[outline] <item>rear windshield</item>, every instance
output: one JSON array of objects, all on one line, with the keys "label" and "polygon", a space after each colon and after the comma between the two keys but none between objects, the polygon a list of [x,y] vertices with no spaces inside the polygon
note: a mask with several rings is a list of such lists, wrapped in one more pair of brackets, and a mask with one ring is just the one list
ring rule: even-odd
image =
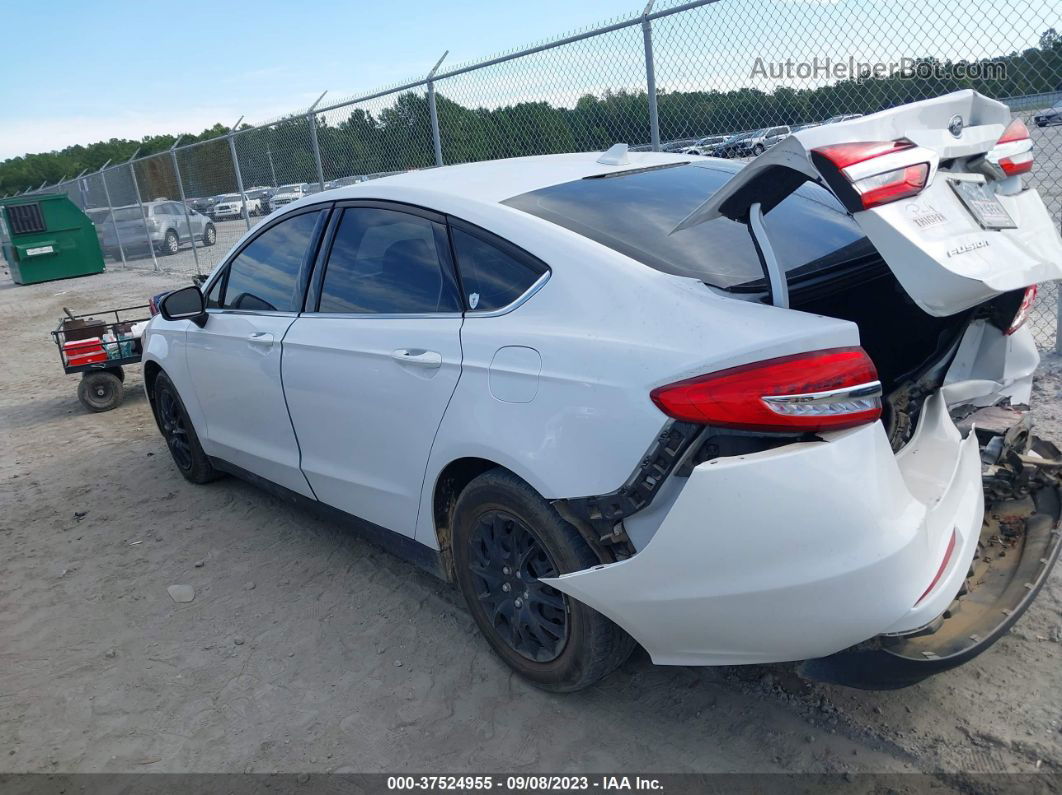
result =
[{"label": "rear windshield", "polygon": [[[578,233],[659,271],[695,278],[724,290],[762,281],[763,269],[746,224],[720,217],[671,235],[676,225],[730,179],[740,166],[705,164],[677,164],[573,181],[515,196],[504,203]],[[803,275],[867,252],[869,245],[859,228],[829,192],[809,182],[765,214],[765,226],[774,251],[787,272],[798,271]]]}]

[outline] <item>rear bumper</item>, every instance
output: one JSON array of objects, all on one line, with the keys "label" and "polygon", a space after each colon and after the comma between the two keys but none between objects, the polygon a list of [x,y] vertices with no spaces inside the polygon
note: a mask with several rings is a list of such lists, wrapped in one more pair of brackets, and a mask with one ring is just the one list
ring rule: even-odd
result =
[{"label": "rear bumper", "polygon": [[[940,394],[928,399],[912,441],[898,455],[892,452],[880,423],[828,435],[823,442],[795,444],[756,454],[717,459],[696,466],[648,545],[632,558],[551,579],[553,586],[610,617],[644,646],[656,663],[706,665],[782,662],[828,657],[882,635],[913,632],[938,620],[964,585],[980,541],[984,511],[979,444],[974,432],[962,439]],[[947,564],[929,593],[925,593],[945,558],[953,532],[956,540]]]}]

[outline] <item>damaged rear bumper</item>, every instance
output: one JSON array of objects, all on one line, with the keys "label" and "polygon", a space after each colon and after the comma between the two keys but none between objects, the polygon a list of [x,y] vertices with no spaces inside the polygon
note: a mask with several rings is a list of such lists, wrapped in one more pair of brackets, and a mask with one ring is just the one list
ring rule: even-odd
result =
[{"label": "damaged rear bumper", "polygon": [[1004,635],[1030,606],[1047,579],[1062,550],[1062,532],[1058,529],[1062,513],[1062,491],[1058,486],[1059,451],[1016,425],[1006,433],[979,432],[989,464],[985,471],[986,513],[975,557],[964,582],[948,609],[927,626],[915,632],[881,636],[837,654],[801,663],[800,673],[810,679],[865,689],[894,689],[914,684],[934,674],[956,667],[979,655]]},{"label": "damaged rear bumper", "polygon": [[[553,586],[608,616],[632,635],[659,664],[719,665],[803,660],[809,676],[861,687],[899,687],[971,658],[1001,635],[1027,606],[1058,556],[1058,491],[1044,486],[1017,497],[1027,518],[1019,537],[991,567],[980,559],[1004,550],[985,551],[999,533],[990,530],[1004,515],[1014,528],[1020,506],[1001,506],[1012,513],[991,513],[983,531],[982,454],[976,434],[960,435],[939,393],[927,400],[914,436],[901,453],[893,454],[880,423],[825,436],[825,441],[795,444],[760,453],[711,460],[696,466],[648,545],[631,558],[550,579]],[[981,563],[988,574],[978,580]]]}]

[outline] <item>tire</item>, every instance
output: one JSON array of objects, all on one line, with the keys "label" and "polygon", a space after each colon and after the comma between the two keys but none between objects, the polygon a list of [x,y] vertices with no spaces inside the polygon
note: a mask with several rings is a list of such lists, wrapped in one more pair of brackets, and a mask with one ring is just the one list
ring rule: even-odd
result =
[{"label": "tire", "polygon": [[215,244],[217,240],[216,229],[213,224],[208,223],[205,228],[202,241],[205,246],[211,246]]},{"label": "tire", "polygon": [[78,399],[87,410],[94,412],[104,412],[114,409],[122,402],[124,395],[124,388],[121,379],[112,372],[98,370],[84,372],[78,387]]},{"label": "tire", "polygon": [[175,230],[171,229],[166,232],[164,240],[160,247],[160,253],[167,255],[174,255],[178,253],[179,249],[179,237]]},{"label": "tire", "polygon": [[154,399],[152,405],[157,425],[165,440],[173,461],[186,480],[198,484],[204,484],[221,477],[203,451],[183,404],[176,389],[166,374],[162,372],[157,376],[153,386]]},{"label": "tire", "polygon": [[757,156],[761,154],[765,151],[765,147],[761,144],[756,144],[752,150],[753,156]]},{"label": "tire", "polygon": [[515,671],[542,689],[565,693],[583,689],[612,672],[627,659],[635,645],[633,639],[603,615],[541,583],[537,579],[584,569],[601,562],[578,532],[526,483],[505,470],[493,469],[475,478],[460,494],[453,513],[453,548],[456,579],[474,619],[495,652]]}]

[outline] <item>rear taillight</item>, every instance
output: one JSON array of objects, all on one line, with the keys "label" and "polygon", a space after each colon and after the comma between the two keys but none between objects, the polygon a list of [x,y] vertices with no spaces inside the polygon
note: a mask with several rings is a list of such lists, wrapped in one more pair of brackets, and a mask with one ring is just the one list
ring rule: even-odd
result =
[{"label": "rear taillight", "polygon": [[1022,327],[1028,318],[1032,306],[1036,298],[1038,291],[1038,285],[1032,285],[1026,289],[1018,309],[1011,323],[1004,333],[1009,336]]},{"label": "rear taillight", "polygon": [[992,160],[996,162],[1006,177],[1030,172],[1034,161],[1031,138],[1028,130],[1022,119],[1014,119],[1007,127],[990,154]]},{"label": "rear taillight", "polygon": [[812,432],[838,430],[876,421],[881,416],[881,387],[874,364],[861,347],[831,349],[771,359],[689,379],[655,389],[651,394],[652,401],[666,414],[676,419],[721,427],[784,432]]},{"label": "rear taillight", "polygon": [[854,192],[858,201],[857,209],[865,210],[904,198],[916,195],[925,188],[929,174],[929,162],[907,165],[873,173],[873,165],[867,162],[915,148],[915,143],[905,138],[892,141],[878,142],[851,142],[813,149],[812,153],[821,163],[823,159],[837,170]]}]

